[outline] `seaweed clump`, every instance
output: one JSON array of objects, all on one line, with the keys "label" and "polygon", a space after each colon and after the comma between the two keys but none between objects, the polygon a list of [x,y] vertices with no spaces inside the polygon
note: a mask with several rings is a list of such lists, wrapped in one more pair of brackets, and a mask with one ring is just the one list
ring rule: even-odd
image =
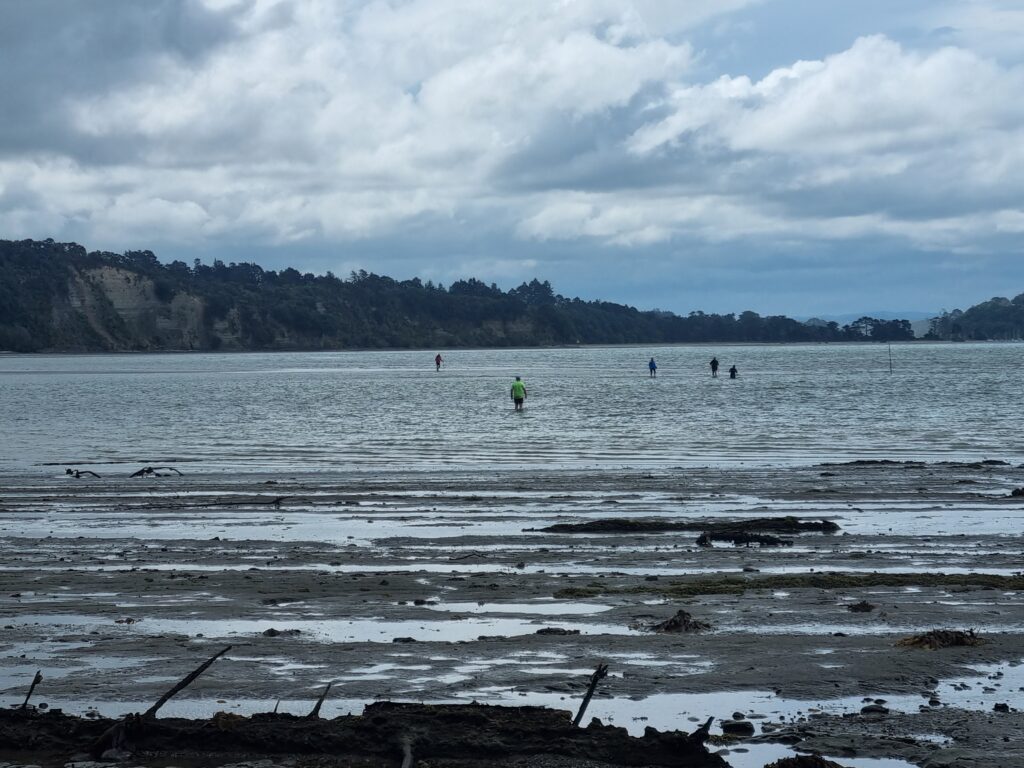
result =
[{"label": "seaweed clump", "polygon": [[802,755],[793,757],[783,758],[768,765],[764,768],[845,768],[842,765],[825,759],[818,755]]},{"label": "seaweed clump", "polygon": [[663,621],[647,625],[637,625],[638,627],[647,631],[659,633],[694,633],[711,629],[711,625],[695,618],[685,610],[679,610],[675,615]]},{"label": "seaweed clump", "polygon": [[947,630],[935,629],[928,632],[903,638],[896,643],[896,646],[929,650],[935,650],[952,647],[969,647],[983,645],[986,641],[972,629],[966,631],[958,630]]}]

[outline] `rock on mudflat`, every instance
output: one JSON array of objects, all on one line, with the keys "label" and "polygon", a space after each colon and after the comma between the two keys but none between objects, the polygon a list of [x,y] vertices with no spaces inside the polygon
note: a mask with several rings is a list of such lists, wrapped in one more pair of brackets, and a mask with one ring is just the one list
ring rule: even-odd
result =
[{"label": "rock on mudflat", "polygon": [[638,625],[639,628],[658,633],[683,633],[700,632],[710,629],[711,625],[695,618],[685,610],[678,610],[676,614],[668,619],[646,626]]},{"label": "rock on mudflat", "polygon": [[300,635],[301,631],[297,629],[293,629],[279,630],[275,628],[270,628],[262,632],[263,636],[270,637],[292,637]]},{"label": "rock on mudflat", "polygon": [[577,635],[581,634],[580,629],[570,629],[558,627],[546,627],[536,631],[536,635],[549,635],[560,636]]},{"label": "rock on mudflat", "polygon": [[889,714],[890,710],[881,704],[873,703],[862,707],[861,712],[863,714],[873,714],[884,715]]},{"label": "rock on mudflat", "polygon": [[794,757],[781,759],[766,766],[766,768],[845,768],[841,764],[830,761],[823,758],[818,755],[800,755]]},{"label": "rock on mudflat", "polygon": [[726,720],[721,723],[721,727],[724,734],[734,736],[743,736],[741,737],[753,736],[755,732],[755,727],[753,723],[748,720]]},{"label": "rock on mudflat", "polygon": [[847,607],[850,612],[861,613],[867,613],[873,611],[876,607],[875,605],[871,604],[864,600]]}]

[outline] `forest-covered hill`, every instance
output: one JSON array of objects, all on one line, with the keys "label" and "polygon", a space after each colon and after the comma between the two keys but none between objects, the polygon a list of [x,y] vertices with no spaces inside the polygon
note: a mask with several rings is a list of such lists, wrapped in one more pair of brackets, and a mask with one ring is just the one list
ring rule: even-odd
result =
[{"label": "forest-covered hill", "polygon": [[862,318],[848,325],[798,321],[782,316],[763,317],[753,312],[719,315],[696,311],[684,316],[658,311],[643,311],[615,303],[565,298],[555,293],[549,283],[534,280],[506,292],[475,279],[460,280],[446,287],[415,279],[403,281],[360,271],[343,280],[331,274],[318,276],[289,269],[274,272],[249,263],[161,263],[151,251],[90,252],[76,243],[0,240],[0,350],[19,351],[234,350],[489,347],[622,343],[850,341],[912,339],[908,321]]},{"label": "forest-covered hill", "polygon": [[950,312],[945,312],[931,320],[929,332],[924,338],[943,340],[1017,340],[1024,339],[1024,294],[1020,294],[1013,298],[997,297],[973,306],[963,311],[957,309]]}]

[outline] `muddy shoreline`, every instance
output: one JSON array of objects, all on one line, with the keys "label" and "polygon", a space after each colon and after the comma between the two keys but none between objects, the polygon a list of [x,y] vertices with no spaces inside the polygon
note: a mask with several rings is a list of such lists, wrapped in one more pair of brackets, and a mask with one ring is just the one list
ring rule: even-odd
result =
[{"label": "muddy shoreline", "polygon": [[[755,724],[752,744],[720,743],[733,766],[755,766],[760,743],[784,743],[841,758],[890,758],[919,766],[1024,765],[1024,667],[1023,499],[1010,494],[1024,484],[1024,468],[1002,463],[865,462],[811,467],[477,473],[461,471],[224,476],[74,478],[67,476],[6,478],[0,491],[0,649],[3,704],[19,703],[37,668],[45,677],[32,700],[71,713],[116,716],[145,704],[227,640],[234,649],[169,706],[168,716],[268,712],[280,698],[283,711],[306,712],[327,681],[335,682],[324,716],[350,715],[374,700],[542,705],[574,711],[597,662],[611,669],[593,703],[593,716],[640,736],[645,728],[690,730],[709,716],[726,721],[738,712]],[[786,534],[788,546],[697,545],[703,527],[773,516],[833,522],[839,531]],[[980,646],[926,651],[896,647],[899,638],[933,628],[974,629],[987,641]],[[612,518],[648,522],[650,530],[581,534],[540,528]],[[683,609],[711,627],[697,633],[661,634],[643,630]],[[889,714],[860,714],[862,705],[884,698]],[[665,523],[684,523],[693,530],[657,530]],[[579,634],[536,634],[557,627]]]}]

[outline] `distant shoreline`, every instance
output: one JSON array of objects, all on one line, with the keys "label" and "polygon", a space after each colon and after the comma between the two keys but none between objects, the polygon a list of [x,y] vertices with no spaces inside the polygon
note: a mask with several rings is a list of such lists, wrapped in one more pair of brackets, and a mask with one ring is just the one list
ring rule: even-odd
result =
[{"label": "distant shoreline", "polygon": [[497,347],[493,346],[425,347],[353,347],[330,349],[314,349],[306,348],[284,349],[156,350],[92,350],[88,351],[68,350],[43,350],[30,352],[0,351],[1,357],[23,357],[64,356],[75,357],[98,356],[175,355],[206,355],[354,353],[425,353],[471,351],[532,351],[580,349],[667,348],[800,347],[838,346],[843,347],[872,346],[913,346],[926,345],[945,346],[968,345],[1003,345],[1024,344],[1024,340],[966,340],[960,341],[925,339],[896,341],[805,341],[783,342],[734,341],[712,342],[653,342]]}]

